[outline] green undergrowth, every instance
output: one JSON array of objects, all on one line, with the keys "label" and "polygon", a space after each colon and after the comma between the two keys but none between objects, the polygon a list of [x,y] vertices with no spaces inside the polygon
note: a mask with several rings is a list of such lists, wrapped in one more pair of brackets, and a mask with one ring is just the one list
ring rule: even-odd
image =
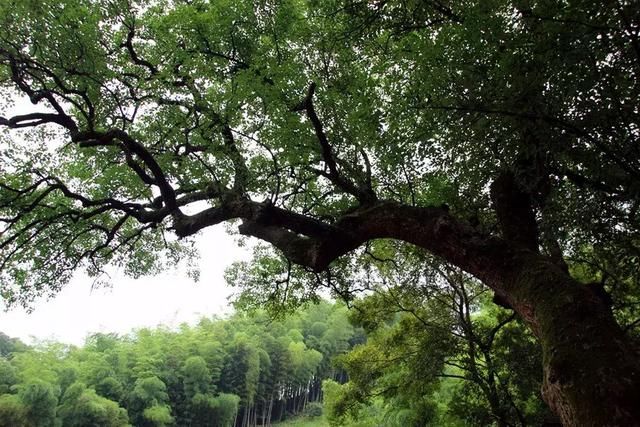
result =
[{"label": "green undergrowth", "polygon": [[274,423],[273,426],[276,427],[329,427],[328,421],[327,421],[324,416],[308,417],[301,416],[289,419],[280,423]]}]

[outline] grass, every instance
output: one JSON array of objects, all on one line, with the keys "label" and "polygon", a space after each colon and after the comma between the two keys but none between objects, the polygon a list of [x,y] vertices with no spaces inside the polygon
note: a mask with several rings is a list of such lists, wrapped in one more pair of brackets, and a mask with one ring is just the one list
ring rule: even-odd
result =
[{"label": "grass", "polygon": [[298,417],[294,418],[278,423],[273,424],[273,427],[328,427],[329,425],[324,416],[310,418],[308,417]]}]

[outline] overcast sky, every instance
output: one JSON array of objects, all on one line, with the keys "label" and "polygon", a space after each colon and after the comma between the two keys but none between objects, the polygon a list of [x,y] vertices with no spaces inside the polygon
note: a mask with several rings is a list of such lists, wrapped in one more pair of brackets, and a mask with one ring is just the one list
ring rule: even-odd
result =
[{"label": "overcast sky", "polygon": [[[204,230],[197,240],[201,255],[200,264],[201,276],[197,283],[187,277],[185,271],[169,271],[161,275],[134,280],[119,274],[112,274],[112,288],[91,290],[93,280],[80,273],[53,299],[37,301],[34,312],[28,313],[20,307],[4,313],[0,303],[0,331],[29,343],[33,341],[31,337],[38,339],[51,339],[74,344],[82,344],[86,335],[95,332],[108,332],[127,333],[136,328],[160,325],[176,326],[183,322],[196,322],[200,317],[229,312],[227,297],[233,292],[224,282],[224,271],[233,261],[250,258],[250,249],[238,247],[233,237],[226,234],[223,224]],[[0,115],[7,117],[47,109],[41,106],[34,107],[26,97],[7,90],[6,96],[12,98],[14,104],[0,103]],[[12,132],[13,138],[20,138],[19,134]]]},{"label": "overcast sky", "polygon": [[235,261],[249,258],[249,249],[238,247],[233,238],[225,233],[223,225],[206,229],[197,239],[201,255],[200,264],[201,274],[199,283],[194,282],[182,271],[170,271],[161,275],[134,280],[120,275],[112,275],[112,289],[91,289],[92,279],[78,273],[73,281],[53,299],[38,301],[33,312],[29,314],[19,308],[6,312],[0,311],[0,331],[29,343],[33,342],[32,336],[38,339],[54,339],[65,343],[81,345],[88,334],[95,332],[107,332],[128,333],[133,329],[147,326],[152,327],[160,324],[176,326],[183,322],[196,322],[200,317],[229,312],[227,298],[233,290],[227,287],[223,277],[225,268]]}]

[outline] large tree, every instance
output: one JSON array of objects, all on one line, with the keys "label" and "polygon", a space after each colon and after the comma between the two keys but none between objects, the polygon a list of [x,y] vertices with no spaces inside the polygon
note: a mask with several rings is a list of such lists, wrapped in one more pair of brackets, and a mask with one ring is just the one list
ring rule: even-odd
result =
[{"label": "large tree", "polygon": [[[0,77],[5,95],[0,165],[1,253],[0,291],[5,302],[29,304],[35,296],[56,292],[79,267],[97,275],[109,264],[123,265],[131,275],[147,274],[191,254],[188,236],[220,222],[237,221],[240,233],[269,242],[285,263],[279,267],[267,261],[253,271],[263,275],[281,269],[287,281],[273,280],[274,286],[300,290],[305,278],[336,279],[333,270],[346,265],[375,239],[388,238],[410,243],[474,275],[495,292],[497,301],[516,310],[537,337],[543,348],[545,399],[566,425],[637,425],[640,418],[640,367],[635,346],[613,317],[610,298],[597,286],[585,286],[570,276],[566,257],[581,253],[600,253],[626,267],[614,282],[603,283],[628,299],[636,295],[639,230],[639,121],[640,19],[633,1],[485,0],[179,1],[90,0],[0,2]],[[11,108],[11,102],[27,97],[33,106]],[[337,286],[338,290],[357,282],[344,279]]]}]

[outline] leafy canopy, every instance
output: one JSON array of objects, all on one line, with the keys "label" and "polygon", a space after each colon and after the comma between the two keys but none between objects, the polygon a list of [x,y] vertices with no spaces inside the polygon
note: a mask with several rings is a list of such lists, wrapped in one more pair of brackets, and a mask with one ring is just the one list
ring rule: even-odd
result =
[{"label": "leafy canopy", "polygon": [[[154,1],[92,0],[0,1],[0,82],[4,94],[0,148],[0,292],[7,304],[29,304],[37,295],[56,293],[79,267],[98,277],[109,264],[122,266],[131,276],[154,273],[194,254],[187,237],[222,221],[241,220],[240,232],[268,241],[283,252],[262,257],[261,267],[240,276],[245,279],[279,276],[277,294],[305,299],[314,298],[308,287],[331,262],[369,240],[365,235],[349,237],[351,214],[372,206],[446,206],[453,214],[491,236],[497,221],[489,203],[488,185],[501,171],[510,171],[518,186],[532,197],[542,243],[550,253],[559,246],[567,254],[592,248],[630,267],[638,257],[638,80],[637,11],[629,0],[607,9],[596,1],[358,1],[354,0]],[[621,285],[634,273],[625,267],[614,284]],[[12,102],[27,99],[33,104],[25,113]],[[335,284],[338,292],[355,284],[347,281]],[[336,270],[354,266],[347,261],[337,261]]]}]

